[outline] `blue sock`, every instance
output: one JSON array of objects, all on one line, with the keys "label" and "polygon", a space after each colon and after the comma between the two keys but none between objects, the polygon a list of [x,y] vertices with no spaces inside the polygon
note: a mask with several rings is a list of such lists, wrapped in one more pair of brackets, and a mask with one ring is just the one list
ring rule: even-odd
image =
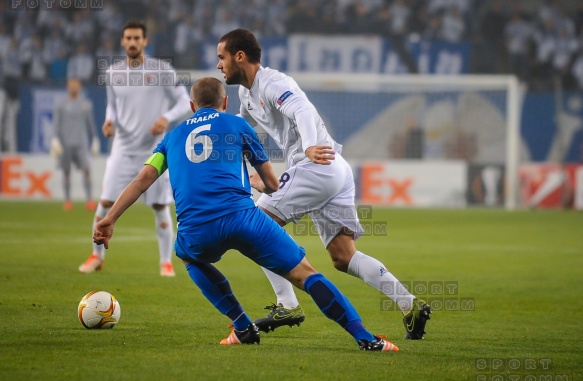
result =
[{"label": "blue sock", "polygon": [[309,294],[325,316],[337,323],[353,336],[357,342],[362,339],[370,341],[375,341],[374,335],[364,328],[360,317],[348,299],[338,290],[336,286],[321,274],[319,273],[308,276],[304,282],[304,289]]},{"label": "blue sock", "polygon": [[204,296],[223,314],[229,317],[233,323],[235,330],[246,330],[251,323],[250,318],[246,315],[242,307],[234,295],[228,281],[220,271],[216,267],[211,264],[199,263],[187,263],[186,268],[191,278],[200,289]]}]

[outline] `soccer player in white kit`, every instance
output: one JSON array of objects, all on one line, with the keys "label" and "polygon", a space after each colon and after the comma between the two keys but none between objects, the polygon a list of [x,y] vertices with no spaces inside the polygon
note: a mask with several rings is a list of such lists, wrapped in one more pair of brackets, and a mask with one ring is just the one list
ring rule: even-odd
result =
[{"label": "soccer player in white kit", "polygon": [[[279,190],[271,195],[261,195],[256,204],[281,225],[298,221],[307,213],[312,219],[336,269],[357,277],[386,295],[396,302],[404,314],[403,322],[406,330],[405,338],[416,340],[423,339],[425,325],[431,311],[429,305],[408,292],[380,261],[357,250],[354,243],[363,233],[355,207],[355,189],[352,171],[349,165],[340,154],[343,147],[332,139],[316,109],[292,78],[278,71],[260,66],[261,47],[252,32],[242,29],[236,29],[222,36],[217,47],[218,63],[217,67],[224,75],[227,84],[239,84],[240,113],[253,127],[260,126],[269,134],[284,153],[288,168],[281,176]],[[254,321],[260,330],[267,332],[283,325],[300,324],[304,319],[304,314],[290,283],[278,275],[264,268],[277,296],[277,302],[268,308],[272,310],[267,317]],[[263,184],[258,176],[251,174],[251,185],[257,189],[262,189]]]},{"label": "soccer player in white kit", "polygon": [[[125,50],[127,56],[125,62],[113,62],[106,72],[107,88],[107,102],[106,117],[102,129],[105,136],[110,137],[114,136],[110,155],[107,159],[100,202],[97,207],[93,227],[104,216],[127,185],[135,178],[154,149],[162,139],[169,123],[182,119],[190,114],[190,99],[185,88],[177,85],[177,74],[169,63],[145,55],[143,50],[147,44],[146,25],[139,21],[129,21],[122,30],[121,44]],[[174,237],[173,224],[168,204],[172,202],[172,195],[168,175],[160,177],[144,195],[144,202],[154,210],[160,257],[160,276],[175,276],[171,261]],[[93,244],[92,254],[79,268],[79,272],[90,273],[102,269],[105,254],[104,246]]]}]

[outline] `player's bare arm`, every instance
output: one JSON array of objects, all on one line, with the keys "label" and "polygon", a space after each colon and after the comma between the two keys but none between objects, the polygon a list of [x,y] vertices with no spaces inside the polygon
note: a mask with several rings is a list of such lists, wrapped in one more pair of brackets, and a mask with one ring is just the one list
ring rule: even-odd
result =
[{"label": "player's bare arm", "polygon": [[96,223],[93,235],[93,241],[97,244],[104,244],[107,250],[109,246],[109,241],[113,234],[113,228],[115,223],[120,216],[153,184],[159,176],[158,171],[154,166],[146,164],[138,175],[123,191],[105,217]]},{"label": "player's bare arm", "polygon": [[154,135],[159,135],[165,132],[169,124],[169,121],[164,117],[162,116],[156,120],[150,130],[153,136]]},{"label": "player's bare arm", "polygon": [[105,137],[110,137],[114,136],[115,132],[115,129],[114,129],[112,120],[108,120],[110,119],[106,120],[102,126],[102,131]]},{"label": "player's bare arm", "polygon": [[331,161],[335,159],[335,151],[329,146],[310,146],[305,151],[306,156],[313,162],[317,164],[330,165]]},{"label": "player's bare arm", "polygon": [[257,172],[250,175],[250,184],[253,188],[262,193],[270,194],[276,191],[279,187],[279,181],[276,175],[270,162],[265,162],[261,164],[254,167]]}]

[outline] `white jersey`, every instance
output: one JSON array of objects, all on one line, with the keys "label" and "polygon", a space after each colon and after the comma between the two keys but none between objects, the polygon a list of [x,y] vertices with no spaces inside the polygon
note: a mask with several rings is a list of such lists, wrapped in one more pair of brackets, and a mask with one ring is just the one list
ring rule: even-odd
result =
[{"label": "white jersey", "polygon": [[107,100],[106,119],[113,120],[115,132],[112,148],[112,152],[122,152],[126,154],[149,154],[163,138],[164,134],[153,136],[149,130],[159,117],[163,116],[171,123],[184,118],[191,112],[188,93],[184,87],[177,84],[177,76],[175,70],[167,63],[151,57],[146,57],[143,65],[128,69],[127,63],[111,65],[106,72],[109,82],[107,86]]},{"label": "white jersey", "polygon": [[318,145],[328,145],[340,155],[342,147],[332,139],[316,109],[296,83],[294,79],[274,69],[260,67],[256,74],[251,90],[240,85],[239,96],[241,102],[240,113],[252,126],[259,126],[267,132],[284,152],[284,154],[289,168],[299,163],[305,163],[311,161],[305,156],[305,151],[308,147]]}]

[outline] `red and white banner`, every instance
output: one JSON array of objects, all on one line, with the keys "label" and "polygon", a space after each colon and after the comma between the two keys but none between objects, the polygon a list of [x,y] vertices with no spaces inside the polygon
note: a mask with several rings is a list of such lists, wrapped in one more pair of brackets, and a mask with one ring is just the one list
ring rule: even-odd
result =
[{"label": "red and white banner", "polygon": [[583,209],[583,166],[576,164],[547,164],[533,163],[531,164],[525,164],[520,166],[520,197],[522,206],[533,208],[570,208]]}]

